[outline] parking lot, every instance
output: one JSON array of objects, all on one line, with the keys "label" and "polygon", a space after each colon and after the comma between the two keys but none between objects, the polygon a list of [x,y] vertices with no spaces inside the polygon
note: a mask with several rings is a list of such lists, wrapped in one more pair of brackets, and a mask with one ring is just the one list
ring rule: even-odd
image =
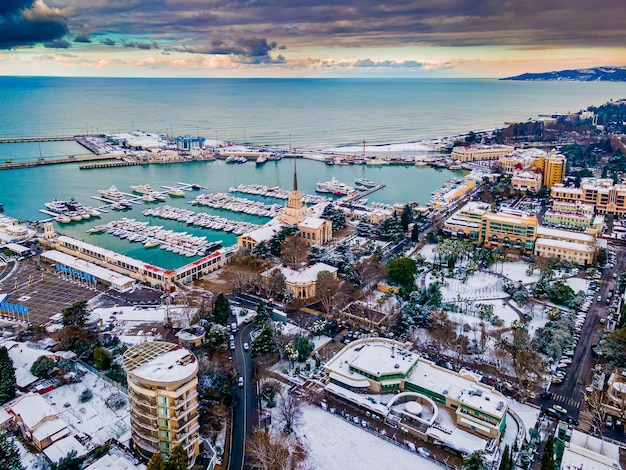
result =
[{"label": "parking lot", "polygon": [[90,299],[102,292],[102,286],[98,286],[98,290],[88,286],[79,284],[68,279],[62,279],[45,263],[39,261],[39,257],[34,256],[17,262],[16,268],[9,272],[5,272],[0,284],[0,293],[10,294],[6,301],[13,304],[20,304],[28,307],[28,320],[35,325],[47,324],[51,316],[61,313],[62,309],[77,301]]}]

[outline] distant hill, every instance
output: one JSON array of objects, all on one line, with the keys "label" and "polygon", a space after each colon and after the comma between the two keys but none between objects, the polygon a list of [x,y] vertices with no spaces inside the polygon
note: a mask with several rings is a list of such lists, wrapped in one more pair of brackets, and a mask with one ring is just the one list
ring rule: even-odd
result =
[{"label": "distant hill", "polygon": [[626,81],[626,67],[598,67],[594,68],[556,71],[541,73],[526,73],[516,76],[499,79],[501,80],[534,81]]}]

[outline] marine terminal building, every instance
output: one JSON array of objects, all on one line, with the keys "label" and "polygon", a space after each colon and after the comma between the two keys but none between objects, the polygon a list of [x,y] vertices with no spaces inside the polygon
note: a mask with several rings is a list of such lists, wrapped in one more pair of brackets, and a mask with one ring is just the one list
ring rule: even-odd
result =
[{"label": "marine terminal building", "polygon": [[194,354],[188,350],[174,343],[155,341],[136,345],[126,350],[123,356],[123,366],[127,374],[128,391],[129,395],[132,437],[135,448],[146,460],[159,451],[166,459],[173,447],[180,444],[187,452],[192,462],[199,453],[198,368],[198,362]]},{"label": "marine terminal building", "polygon": [[464,369],[457,373],[441,367],[406,349],[403,344],[387,338],[364,338],[348,344],[324,366],[328,376],[325,390],[331,396],[382,416],[387,422],[406,432],[425,440],[438,443],[463,453],[470,453],[475,450],[494,451],[505,428],[508,405],[508,399],[492,387],[480,383],[480,376]]}]

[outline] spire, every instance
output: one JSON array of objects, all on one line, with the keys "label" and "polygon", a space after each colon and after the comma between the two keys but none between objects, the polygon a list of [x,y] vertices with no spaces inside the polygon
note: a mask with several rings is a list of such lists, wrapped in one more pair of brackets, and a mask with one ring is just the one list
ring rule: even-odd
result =
[{"label": "spire", "polygon": [[297,181],[297,175],[296,162],[296,158],[294,155],[294,172],[293,187],[293,191],[297,191],[298,190]]}]

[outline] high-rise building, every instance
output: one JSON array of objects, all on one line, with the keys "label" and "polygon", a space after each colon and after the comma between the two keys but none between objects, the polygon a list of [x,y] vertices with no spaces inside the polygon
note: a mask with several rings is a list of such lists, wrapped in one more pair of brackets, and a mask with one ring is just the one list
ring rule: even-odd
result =
[{"label": "high-rise building", "polygon": [[556,184],[560,184],[564,181],[566,173],[566,158],[562,155],[556,154],[553,150],[545,159],[543,162],[543,185],[549,189]]},{"label": "high-rise building", "polygon": [[131,347],[124,353],[123,364],[127,377],[130,404],[132,437],[135,449],[147,460],[158,451],[166,458],[174,446],[181,444],[192,462],[199,453],[198,392],[198,362],[194,354],[188,350],[174,343],[156,341],[139,344]]}]

